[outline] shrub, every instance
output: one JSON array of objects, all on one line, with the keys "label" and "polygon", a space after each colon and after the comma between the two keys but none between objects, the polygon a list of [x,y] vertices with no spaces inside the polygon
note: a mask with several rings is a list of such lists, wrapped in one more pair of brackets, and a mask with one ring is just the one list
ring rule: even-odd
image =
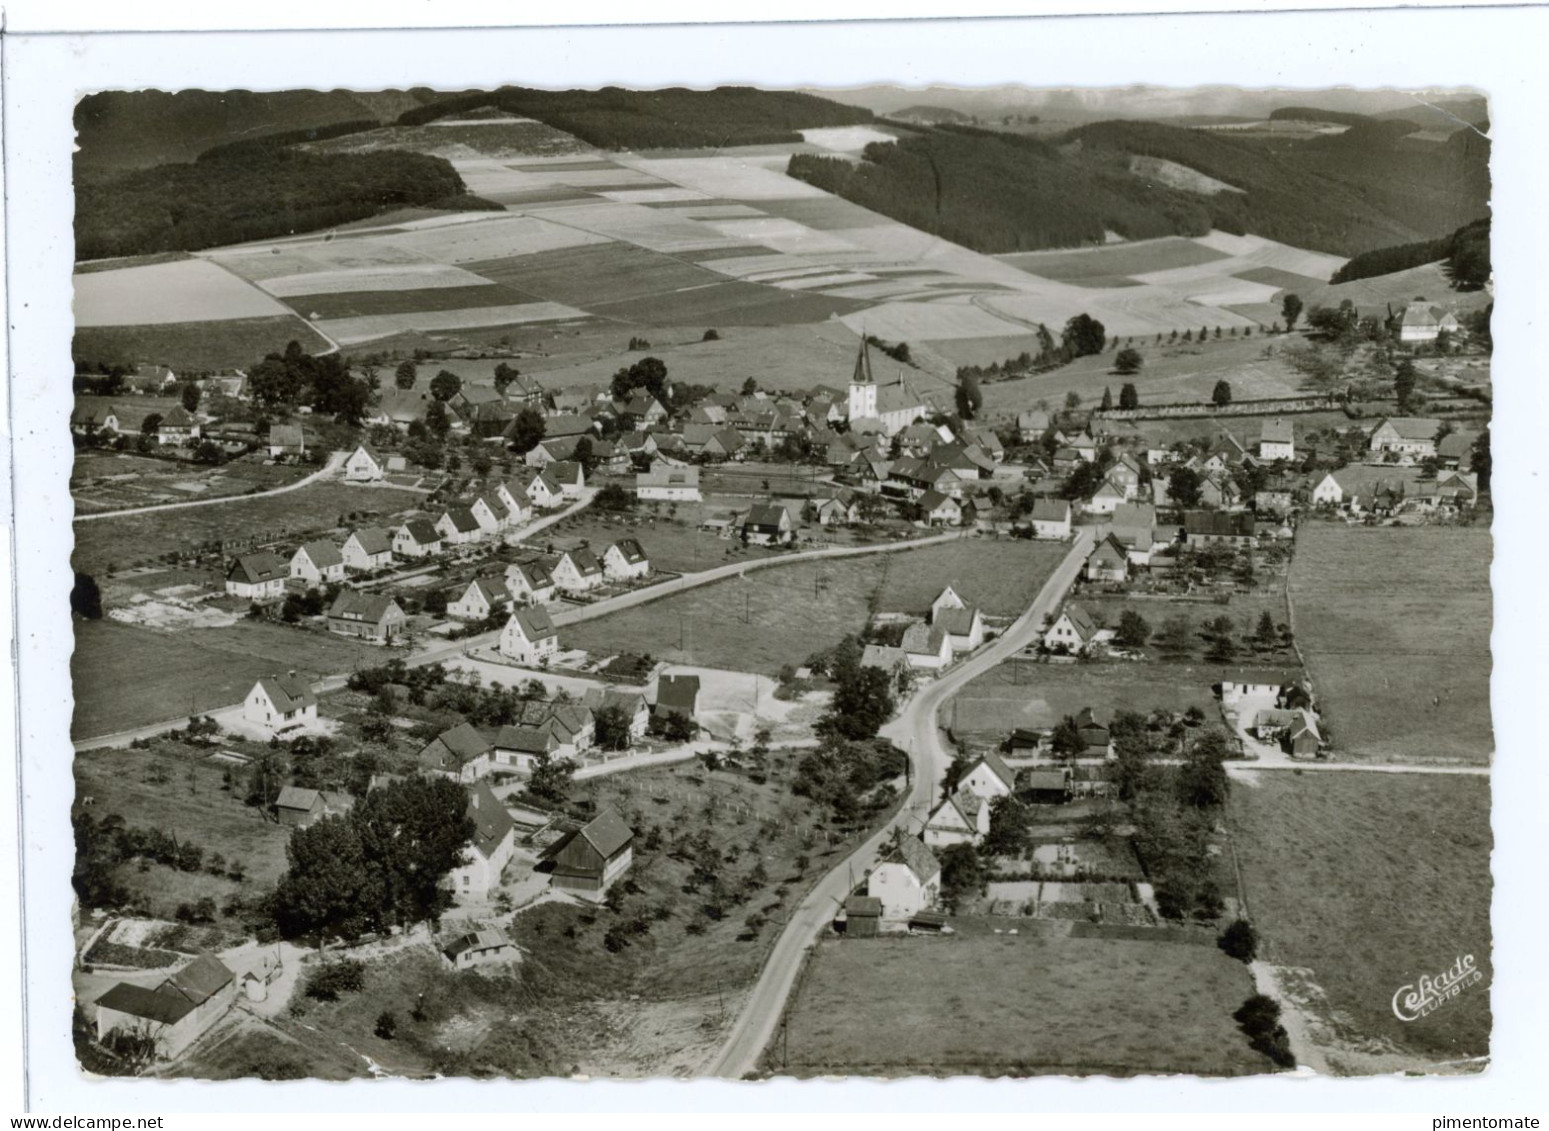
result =
[{"label": "shrub", "polygon": [[395,1014],[391,1011],[383,1011],[376,1020],[374,1031],[376,1036],[385,1040],[391,1040],[395,1037],[398,1023]]},{"label": "shrub", "polygon": [[1229,956],[1245,963],[1249,963],[1255,958],[1258,938],[1255,929],[1246,919],[1235,919],[1218,938],[1218,946]]},{"label": "shrub", "polygon": [[364,984],[364,965],[357,960],[344,959],[326,964],[312,971],[308,976],[305,987],[306,996],[322,1001],[334,1001],[343,993],[360,991]]}]

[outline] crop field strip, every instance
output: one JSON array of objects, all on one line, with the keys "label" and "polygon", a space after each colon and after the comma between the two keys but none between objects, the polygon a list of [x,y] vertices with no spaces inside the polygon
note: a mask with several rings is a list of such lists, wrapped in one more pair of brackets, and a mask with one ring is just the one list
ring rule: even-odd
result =
[{"label": "crop field strip", "polygon": [[276,300],[237,275],[206,259],[192,258],[78,276],[74,279],[76,324],[81,327],[174,324],[272,316],[285,312]]},{"label": "crop field strip", "polygon": [[[421,290],[389,289],[292,295],[282,300],[303,316],[320,323],[325,320],[344,320],[387,315],[411,315],[430,312],[473,310],[492,307],[515,308],[543,301],[542,297],[492,282],[476,285],[430,288]],[[329,328],[337,324],[333,321],[327,321],[324,330],[337,338]]]},{"label": "crop field strip", "polygon": [[623,243],[610,242],[501,259],[471,262],[467,268],[485,278],[514,287],[547,300],[585,307],[720,283],[723,277],[678,257]]},{"label": "crop field strip", "polygon": [[847,315],[865,308],[865,303],[832,296],[782,291],[757,284],[734,281],[725,281],[688,290],[624,301],[592,304],[592,311],[597,314],[646,324],[658,323],[666,325],[711,324],[718,319],[729,320],[734,324],[767,326],[825,321],[835,315]]},{"label": "crop field strip", "polygon": [[398,314],[382,314],[321,320],[316,323],[319,330],[346,346],[377,340],[408,331],[429,332],[467,328],[514,326],[538,322],[557,322],[581,320],[589,317],[588,312],[552,302],[530,302],[510,305],[471,308],[466,306],[445,310],[424,310]]},{"label": "crop field strip", "polygon": [[72,356],[80,363],[136,361],[154,361],[179,369],[215,370],[250,365],[270,352],[282,351],[291,340],[297,341],[308,353],[324,352],[331,347],[309,324],[292,312],[274,317],[129,326],[76,327],[72,344]]}]

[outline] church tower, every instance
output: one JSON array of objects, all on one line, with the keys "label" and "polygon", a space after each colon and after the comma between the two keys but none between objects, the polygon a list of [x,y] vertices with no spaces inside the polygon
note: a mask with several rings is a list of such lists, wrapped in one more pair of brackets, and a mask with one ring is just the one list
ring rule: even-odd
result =
[{"label": "church tower", "polygon": [[869,350],[864,334],[862,334],[854,371],[849,388],[848,403],[848,420],[855,420],[877,416],[877,386],[872,373],[869,357]]}]

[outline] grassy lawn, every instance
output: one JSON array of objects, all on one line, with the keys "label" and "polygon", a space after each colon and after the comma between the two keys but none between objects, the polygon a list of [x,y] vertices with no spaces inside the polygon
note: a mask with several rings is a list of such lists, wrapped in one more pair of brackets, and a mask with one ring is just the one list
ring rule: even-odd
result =
[{"label": "grassy lawn", "polygon": [[1489,702],[1491,597],[1488,574],[1492,546],[1488,528],[1396,527],[1353,527],[1332,523],[1307,523],[1299,530],[1290,578],[1290,595],[1296,630],[1323,713],[1327,734],[1338,757],[1372,760],[1488,763],[1494,749]]},{"label": "grassy lawn", "polygon": [[73,562],[77,570],[95,574],[108,572],[107,566],[122,568],[137,562],[154,560],[170,552],[190,552],[215,542],[264,540],[334,529],[351,514],[376,516],[374,521],[385,522],[391,516],[413,509],[425,496],[395,489],[351,487],[339,482],[319,482],[279,495],[209,506],[154,512],[75,524],[76,546]]},{"label": "grassy lawn", "polygon": [[[1234,787],[1228,812],[1251,912],[1262,937],[1261,955],[1276,965],[1305,968],[1327,997],[1322,1011],[1338,1035],[1351,1043],[1374,1037],[1411,1052],[1447,1059],[1485,1055],[1489,1045],[1491,846],[1489,781],[1470,777],[1361,773],[1256,774],[1257,787]],[[1486,979],[1416,1022],[1399,1022],[1389,1006],[1395,991],[1424,974],[1437,975],[1462,954],[1474,954]]]},{"label": "grassy lawn", "polygon": [[994,540],[974,537],[884,557],[886,573],[879,604],[880,611],[924,613],[945,586],[950,584],[966,603],[978,605],[988,616],[1015,617],[1027,608],[1047,578],[1069,550],[1063,544],[1017,539]]},{"label": "grassy lawn", "polygon": [[[1139,614],[1156,634],[1166,620],[1179,616],[1186,617],[1194,628],[1192,658],[1200,658],[1209,646],[1199,635],[1199,630],[1207,622],[1226,615],[1237,627],[1240,652],[1244,664],[1297,665],[1294,649],[1286,648],[1260,651],[1250,648],[1244,639],[1254,634],[1261,614],[1268,610],[1276,625],[1287,623],[1287,608],[1283,592],[1271,589],[1247,593],[1230,593],[1228,603],[1138,598],[1133,596],[1084,593],[1073,600],[1105,627],[1116,628],[1124,612],[1133,611]],[[1148,645],[1147,651],[1154,654],[1156,649]]]},{"label": "grassy lawn", "polygon": [[[824,942],[816,951],[789,1012],[789,1070],[795,1074],[939,1075],[1192,1073],[1202,1075],[1245,1075],[1272,1070],[1268,1059],[1250,1049],[1229,1015],[1254,991],[1246,968],[1212,947],[1144,941],[1066,938],[1019,934]],[[769,1054],[773,1067],[782,1072],[783,1041],[778,1037]]]},{"label": "grassy lawn", "polygon": [[381,663],[382,650],[332,635],[246,621],[227,628],[193,629],[175,634],[106,621],[75,622],[76,645],[72,658],[72,679],[76,703],[71,736],[78,739],[122,731],[194,712],[203,712],[240,702],[259,676],[292,670],[314,677],[351,669],[358,662]]}]

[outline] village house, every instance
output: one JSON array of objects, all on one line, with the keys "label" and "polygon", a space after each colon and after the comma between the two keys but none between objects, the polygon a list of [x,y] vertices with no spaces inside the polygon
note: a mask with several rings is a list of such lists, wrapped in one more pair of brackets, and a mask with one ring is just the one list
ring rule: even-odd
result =
[{"label": "village house", "polygon": [[563,487],[545,470],[532,470],[521,480],[522,490],[533,506],[541,510],[551,510],[561,505],[563,501]]},{"label": "village house", "polygon": [[1281,739],[1282,748],[1294,757],[1315,757],[1320,754],[1323,740],[1311,713],[1303,709],[1298,709],[1291,712],[1293,718]]},{"label": "village house", "polygon": [[568,594],[583,593],[602,586],[606,579],[604,569],[591,549],[586,545],[563,551],[552,571],[554,581],[559,590]]},{"label": "village house", "polygon": [[290,575],[290,566],[286,560],[271,552],[263,551],[239,556],[226,575],[225,588],[229,595],[257,602],[280,599],[285,593],[285,583]]},{"label": "village house", "polygon": [[918,503],[922,520],[929,525],[938,526],[959,526],[963,520],[963,508],[957,499],[930,489],[921,496]]},{"label": "village house", "polygon": [[476,542],[482,538],[483,529],[469,508],[465,506],[452,506],[444,509],[434,523],[435,530],[440,534],[444,545],[455,546]]},{"label": "village house", "polygon": [[901,646],[912,668],[931,670],[939,670],[949,665],[953,653],[951,643],[943,627],[922,622],[911,625],[903,635]]},{"label": "village house", "polygon": [[386,462],[367,446],[363,444],[356,447],[346,459],[344,466],[344,478],[346,482],[362,483],[379,481],[386,477]]},{"label": "village house", "polygon": [[543,663],[558,652],[558,633],[544,605],[534,605],[515,609],[502,632],[499,644],[500,653],[522,665],[533,666]]},{"label": "village house", "polygon": [[1237,506],[1240,496],[1236,482],[1229,474],[1219,471],[1210,471],[1200,477],[1199,484],[1199,501],[1204,506],[1222,509],[1231,509]]},{"label": "village house", "polygon": [[499,612],[508,612],[513,604],[513,599],[504,579],[500,577],[475,577],[457,599],[448,603],[447,614],[454,619],[472,622],[482,621]]},{"label": "village house", "polygon": [[1295,675],[1282,670],[1264,669],[1242,669],[1222,679],[1220,686],[1220,694],[1224,705],[1234,707],[1247,702],[1276,706],[1281,703],[1285,689],[1296,682]]},{"label": "village house", "polygon": [[749,511],[742,528],[744,542],[751,545],[788,545],[795,539],[794,526],[791,516],[785,507],[774,503],[754,504]]},{"label": "village house", "polygon": [[844,933],[846,938],[873,938],[878,936],[883,905],[880,899],[868,896],[852,896],[846,899],[843,905],[844,918]]},{"label": "village house", "polygon": [[1255,529],[1254,516],[1248,512],[1195,511],[1184,512],[1184,530],[1186,543],[1191,547],[1222,544],[1238,546],[1251,546],[1255,540]]},{"label": "village house", "polygon": [[859,666],[876,668],[887,673],[890,678],[896,680],[910,668],[908,656],[902,647],[892,647],[868,642],[863,648]]},{"label": "village house", "polygon": [[1381,421],[1372,432],[1368,446],[1371,453],[1391,454],[1419,459],[1437,455],[1436,438],[1441,429],[1441,420],[1432,418],[1392,417]]},{"label": "village house", "polygon": [[1039,440],[1049,428],[1050,418],[1047,412],[1040,410],[1030,410],[1019,414],[1017,418],[1017,426],[1019,439],[1024,443],[1033,443]]},{"label": "village house", "polygon": [[327,625],[330,632],[359,638],[387,645],[405,632],[407,619],[405,613],[393,598],[382,594],[364,593],[347,589],[339,592],[327,613]]},{"label": "village house", "polygon": [[260,677],[244,700],[241,713],[242,722],[266,731],[272,735],[317,724],[317,701],[309,682],[298,677],[295,671],[286,674]]},{"label": "village house", "polygon": [[553,862],[552,882],[555,887],[590,900],[601,900],[612,885],[629,870],[632,862],[633,832],[615,810],[604,807],[591,821],[555,843],[543,855]]},{"label": "village house", "polygon": [[499,927],[485,926],[476,929],[460,932],[441,948],[441,955],[449,967],[455,970],[473,969],[488,965],[506,963],[519,959],[520,951]]},{"label": "village house", "polygon": [[513,600],[529,604],[545,604],[553,601],[557,594],[556,583],[550,570],[540,559],[533,558],[508,565],[505,574],[505,584]]},{"label": "village house", "polygon": [[173,446],[186,446],[200,437],[200,425],[194,416],[180,404],[175,406],[163,415],[156,428],[156,439],[159,444]]},{"label": "village house", "polygon": [[1067,766],[1037,768],[1029,771],[1024,778],[1024,795],[1029,801],[1039,804],[1062,804],[1069,801],[1072,795],[1072,768]]},{"label": "village house", "polygon": [[854,493],[848,490],[841,489],[832,496],[817,503],[815,510],[816,521],[822,526],[852,526],[860,520],[860,508]]},{"label": "village house", "polygon": [[1082,756],[1088,758],[1107,758],[1111,752],[1109,728],[1096,719],[1094,710],[1090,707],[1083,707],[1075,717],[1074,722],[1084,744],[1085,752]]},{"label": "village house", "polygon": [[935,854],[920,840],[906,836],[899,843],[895,852],[872,870],[867,882],[867,896],[881,900],[883,921],[906,920],[934,906],[939,901],[941,868]]},{"label": "village house", "polygon": [[443,535],[431,520],[421,518],[409,520],[394,531],[392,548],[395,555],[408,558],[422,558],[439,554],[443,544]]},{"label": "village house", "polygon": [[1113,534],[1109,533],[1096,544],[1087,556],[1084,567],[1084,576],[1088,581],[1123,582],[1127,581],[1129,560],[1127,551]]},{"label": "village house", "polygon": [[555,740],[555,756],[566,758],[577,758],[593,747],[596,739],[595,720],[592,711],[582,703],[528,700],[521,703],[512,724],[542,730]]},{"label": "village house", "polygon": [[659,729],[667,725],[668,720],[675,718],[685,720],[692,728],[697,726],[698,697],[701,687],[700,676],[691,674],[663,674],[658,677],[655,698],[651,711],[653,724]]},{"label": "village house", "polygon": [[498,887],[504,870],[514,855],[516,844],[516,826],[509,812],[481,773],[477,779],[460,779],[471,782],[467,814],[475,826],[472,838],[464,853],[463,862],[449,873],[446,883],[458,901],[484,901]]},{"label": "village house", "polygon": [[983,644],[985,637],[985,626],[981,611],[976,607],[968,606],[950,585],[945,587],[932,604],[930,614],[930,624],[943,630],[954,653],[972,651]]},{"label": "village house", "polygon": [[1314,487],[1311,494],[1312,501],[1316,505],[1338,506],[1344,503],[1347,493],[1345,486],[1340,482],[1336,472],[1328,472],[1323,477]]},{"label": "village house", "polygon": [[1440,506],[1461,510],[1471,508],[1476,504],[1478,496],[1478,476],[1471,472],[1443,471],[1438,474],[1435,487]]},{"label": "village house", "polygon": [[275,424],[270,427],[267,440],[267,448],[271,458],[279,458],[283,456],[300,457],[306,455],[307,445],[306,437],[303,427],[298,424]]},{"label": "village house", "polygon": [[1110,519],[1109,534],[1124,550],[1130,562],[1140,565],[1149,565],[1155,539],[1156,507],[1149,503],[1125,503],[1116,508]]},{"label": "village house", "polygon": [[1116,508],[1127,500],[1130,496],[1123,487],[1116,483],[1111,476],[1104,479],[1084,505],[1088,513],[1100,515],[1111,515]]},{"label": "village house", "polygon": [[594,687],[587,690],[581,701],[582,705],[591,712],[594,720],[598,712],[605,709],[621,711],[627,722],[627,731],[631,743],[642,739],[649,729],[651,710],[645,696],[639,693],[620,689]]},{"label": "village house", "polygon": [[483,535],[500,533],[509,523],[509,513],[495,492],[475,496],[466,506],[477,523]]},{"label": "village house", "polygon": [[302,580],[310,585],[316,585],[345,580],[345,562],[339,547],[326,540],[317,540],[305,544],[296,550],[289,563],[290,578]]},{"label": "village house", "polygon": [[1065,500],[1040,497],[1034,500],[1030,518],[1034,537],[1038,539],[1067,539],[1071,532],[1071,504]]},{"label": "village house", "polygon": [[526,522],[532,517],[533,503],[520,484],[515,484],[504,482],[496,482],[491,486],[487,486],[483,496],[492,503],[497,501],[504,508],[507,524],[513,526]]},{"label": "village house", "polygon": [[650,574],[650,561],[638,540],[631,538],[624,538],[613,543],[605,551],[602,558],[604,574],[608,580],[620,582],[644,578]]},{"label": "village house", "polygon": [[79,397],[71,413],[71,429],[73,434],[85,436],[100,434],[114,435],[120,432],[120,414],[115,406],[92,403]]},{"label": "village house", "polygon": [[1258,447],[1258,455],[1261,462],[1271,462],[1279,460],[1291,461],[1295,459],[1294,427],[1292,421],[1282,418],[1275,418],[1263,421]]},{"label": "village house", "polygon": [[501,727],[493,742],[493,756],[496,768],[500,770],[509,769],[521,775],[529,775],[543,758],[556,756],[560,743],[549,729],[537,726],[508,724]]},{"label": "village house", "polygon": [[421,750],[416,759],[419,770],[426,775],[442,777],[463,784],[472,784],[488,776],[492,768],[492,743],[470,724],[463,722],[442,732]]},{"label": "village house", "polygon": [[1401,313],[1393,320],[1396,324],[1398,341],[1402,344],[1421,345],[1434,343],[1443,331],[1455,334],[1461,326],[1455,314],[1437,305],[1428,303],[1421,297],[1405,305]]},{"label": "village house", "polygon": [[1225,473],[1234,468],[1253,463],[1254,458],[1237,438],[1228,432],[1223,432],[1209,452],[1199,461],[1198,468],[1202,473]]},{"label": "village house", "polygon": [[346,570],[371,571],[391,567],[393,559],[393,540],[389,530],[373,527],[363,527],[352,531],[340,550]]},{"label": "village house", "polygon": [[288,827],[305,827],[326,815],[343,815],[353,807],[354,799],[350,794],[288,785],[282,788],[274,804],[276,820],[280,825]]},{"label": "village house", "polygon": [[580,462],[562,461],[554,464],[545,469],[545,474],[558,485],[563,500],[575,500],[580,498],[585,488],[586,481],[585,470]]},{"label": "village house", "polygon": [[234,973],[212,954],[204,953],[152,989],[126,981],[115,984],[95,1001],[97,1041],[104,1042],[116,1030],[152,1038],[157,1059],[175,1060],[226,1015],[235,1000],[237,985]]},{"label": "village house", "polygon": [[1095,640],[1098,630],[1097,624],[1087,612],[1077,604],[1069,603],[1043,634],[1042,641],[1045,648],[1054,652],[1066,651],[1075,654],[1090,646]]},{"label": "village house", "polygon": [[674,467],[663,462],[653,464],[650,471],[636,474],[635,479],[636,496],[640,501],[661,502],[699,502],[702,498],[699,485],[700,475],[698,467]]},{"label": "village house", "polygon": [[1441,468],[1447,470],[1461,470],[1466,472],[1471,469],[1473,446],[1479,437],[1475,433],[1454,431],[1448,433],[1437,442],[1436,451]]},{"label": "village house", "polygon": [[989,831],[990,811],[988,802],[967,788],[960,788],[936,808],[929,816],[923,832],[924,844],[933,848],[962,844],[979,845]]},{"label": "village house", "polygon": [[978,757],[958,781],[958,789],[965,789],[979,797],[987,803],[1000,796],[1005,796],[1014,792],[1016,783],[1016,773],[1008,767],[998,754],[992,751],[986,751]]}]

